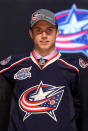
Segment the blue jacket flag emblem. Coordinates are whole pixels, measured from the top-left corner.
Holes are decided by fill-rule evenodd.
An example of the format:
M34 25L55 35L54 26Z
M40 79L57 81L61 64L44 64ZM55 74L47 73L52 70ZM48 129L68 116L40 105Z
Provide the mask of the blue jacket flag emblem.
M63 95L64 91L64 86L62 86L56 87L51 85L45 84L44 85L42 81L41 80L40 84L30 88L23 92L19 100L19 105L22 111L24 111L26 113L23 119L23 121L29 117L33 114L47 113L48 115L56 121L57 121L57 119L55 115L54 111L57 110L58 107Z

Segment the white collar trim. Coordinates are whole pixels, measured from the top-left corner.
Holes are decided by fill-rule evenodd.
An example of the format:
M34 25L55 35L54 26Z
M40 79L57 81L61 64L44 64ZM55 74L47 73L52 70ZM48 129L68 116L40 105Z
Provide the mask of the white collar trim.
M38 61L34 55L34 54L33 50L30 55L31 58L34 63L42 70L46 67L60 58L61 54L60 54L58 50L57 53L46 62L42 68L41 67Z

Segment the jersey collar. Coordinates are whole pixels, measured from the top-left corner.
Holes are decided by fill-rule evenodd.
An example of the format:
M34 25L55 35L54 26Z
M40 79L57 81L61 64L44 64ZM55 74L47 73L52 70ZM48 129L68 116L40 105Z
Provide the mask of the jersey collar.
M35 55L34 56L34 51L32 51L30 55L31 58L34 63L42 70L46 67L54 62L60 58L61 54L60 54L58 50L55 55L48 60L47 61L41 69L41 67Z

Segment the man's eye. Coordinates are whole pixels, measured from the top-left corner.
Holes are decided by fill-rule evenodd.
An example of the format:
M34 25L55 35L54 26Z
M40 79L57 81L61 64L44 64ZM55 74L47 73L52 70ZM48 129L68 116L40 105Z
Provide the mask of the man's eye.
M36 32L41 32L41 30L40 29L36 29Z
M47 31L50 32L54 29L51 28L48 28Z
M53 32L54 28L48 28L47 31L48 34Z

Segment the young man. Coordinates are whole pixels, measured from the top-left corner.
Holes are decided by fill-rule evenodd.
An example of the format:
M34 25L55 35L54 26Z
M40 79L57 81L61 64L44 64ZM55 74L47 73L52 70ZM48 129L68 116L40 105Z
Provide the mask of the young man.
M61 54L57 51L56 50L55 45L55 41L59 31L58 30L55 17L53 12L50 11L45 9L40 9L32 14L31 21L31 26L29 32L30 35L33 40L34 44L34 48L30 55L31 56L11 56L7 58L7 59L0 62L0 73L10 81L14 88L13 91L13 97L11 107L10 115L10 119L8 131L36 131L34 130L41 131L77 131L76 122L75 124L77 115L75 106L75 104L77 108L79 104L78 89L78 80L79 74L78 76L79 71L76 67L68 63L62 59L60 59Z

